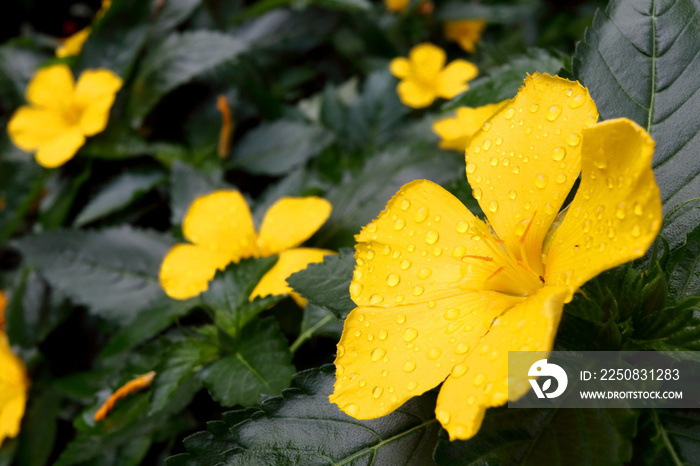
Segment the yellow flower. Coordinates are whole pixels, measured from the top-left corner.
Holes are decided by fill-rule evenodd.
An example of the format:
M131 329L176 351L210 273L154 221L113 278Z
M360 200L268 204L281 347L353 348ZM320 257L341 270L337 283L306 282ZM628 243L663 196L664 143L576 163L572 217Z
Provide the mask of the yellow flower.
M447 21L444 26L444 34L446 39L452 41L457 42L463 50L470 53L474 53L476 44L480 41L482 32L486 26L486 21L479 19L473 20L465 20Z
M449 99L465 91L470 87L466 83L477 76L478 70L475 65L465 60L458 59L451 62L445 67L446 55L442 49L429 43L423 43L412 48L408 58L398 57L391 61L390 66L391 73L402 81L396 86L401 101L406 105L415 108L421 108L429 105L438 97Z
M384 0L387 10L395 12L399 12L404 11L410 2L410 0Z
M56 56L62 58L79 54L81 51L84 44L92 31L92 27L88 26L61 41L61 45L56 50ZM95 16L95 20L99 20L104 15L106 11L111 5L111 0L102 0L102 6Z
M475 196L487 217L487 223L475 217L458 200L441 187L423 179L409 183L397 193L377 219L365 226L356 238L356 267L349 291L357 307L347 317L337 351L335 388L330 400L356 419L373 419L399 408L405 401L442 383L435 415L452 439L469 439L479 430L486 408L506 403L511 385L511 399L517 399L530 388L527 380L508 375L507 351L551 351L563 307L583 283L603 271L643 255L659 230L662 216L659 190L651 168L654 142L642 128L625 118L598 123L595 105L581 84L545 74L529 76L515 98L505 104L472 138L466 150L466 172ZM554 220L579 174L582 182L561 223Z
M27 392L29 383L25 367L21 359L12 352L7 336L4 332L0 332L0 446L7 437L15 437L19 433L21 421L24 414L27 397Z
M37 151L35 156L38 163L47 168L58 167L73 157L78 150L85 142L86 136L92 136L105 129L116 93L121 88L122 80L110 70L105 69L85 70L75 84L71 70L65 65L60 64L40 69L28 85L26 92L26 98L30 105L20 107L13 115L8 125L8 132L14 144L26 151Z
M483 123L487 121L499 108L505 104L506 101L498 103L485 105L477 108L461 107L457 109L455 117L448 117L434 122L432 126L433 130L441 139L439 147L445 149L453 149L463 153L469 141L474 133L482 127Z
M324 199L316 197L295 198L285 197L276 201L265 214L259 233L256 233L250 211L242 195L235 190L220 190L196 199L189 208L183 221L182 228L185 238L191 242L175 245L164 258L159 275L160 282L167 295L176 299L188 299L206 291L217 270L224 270L229 263L252 257L267 257L279 253L279 260L263 277L251 294L250 299L260 296L290 294L302 307L307 302L287 286L286 278L310 264L323 261L323 256L334 252L320 249L296 247L312 236L331 214L331 204Z

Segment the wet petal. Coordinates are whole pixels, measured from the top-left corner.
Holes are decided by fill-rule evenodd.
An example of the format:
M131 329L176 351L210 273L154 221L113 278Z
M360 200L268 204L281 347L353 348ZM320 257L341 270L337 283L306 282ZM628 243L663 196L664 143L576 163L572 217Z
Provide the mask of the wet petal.
M436 96L435 91L431 88L423 86L419 82L407 79L400 82L397 87L397 92L402 103L413 108L420 108L428 106L435 100Z
M0 331L0 366L2 370L0 377L0 445L6 437L14 437L18 435L27 400L27 391L29 383L26 373L26 369L22 360L12 352L7 335Z
M217 269L223 270L230 262L227 255L215 252L203 247L184 243L173 246L163 260L159 273L159 281L166 294L172 298L182 300L194 297L207 290L209 283L214 277Z
M565 300L569 293L568 287L551 287L547 286L506 312L495 320L488 333L482 337L462 363L465 369L458 372L453 371L441 388L436 407L436 416L448 433L451 440L472 438L479 430L486 408L501 405L508 401L508 384L515 384L519 399L530 387L526 373L523 379L508 378L508 351L547 351L551 350Z
M433 123L433 131L441 137L440 147L446 149L452 149L457 150L463 153L469 141L474 133L482 127L483 123L495 113L506 102L502 102L474 108L462 107L457 109L455 117L450 117L439 120Z
M234 262L247 257L252 257L257 254L256 243L257 236L254 229L252 216L245 200L238 191L230 190L219 190L196 199L190 206L183 221L182 227L184 236L190 241L214 252L222 254L228 257L228 262Z
M309 264L322 262L325 255L335 254L333 251L313 248L296 248L280 253L277 263L264 275L251 294L250 299L272 295L285 295L291 293L292 290L285 280L291 275L306 268ZM305 300L297 295L302 301L305 305Z
M411 72L419 81L432 82L436 80L445 63L446 57L444 50L430 43L423 43L413 47L409 53L409 58L411 66Z
M439 96L445 98L451 98L465 91L470 87L466 83L475 78L478 74L478 68L473 64L465 60L454 60L443 70L439 74L436 81L436 89Z
M268 209L263 219L259 234L258 244L261 256L266 256L281 252L301 244L313 235L323 224L328 218L333 207L327 200L317 197L296 198L286 197L278 200Z
M68 107L74 91L74 81L73 76L68 66L64 64L59 64L39 69L28 85L26 92L27 101L34 105L57 110L61 110Z
M417 304L385 308L360 306L347 316L338 348L335 389L329 399L348 414L358 419L371 419L387 414L400 406L411 397L419 395L436 386L450 374L464 370L459 363L487 330L494 317L523 299L494 292L485 291L465 293L441 299L432 306Z
M655 143L644 129L626 118L606 121L584 131L582 155L582 181L562 223L553 237L547 258L546 277L547 283L570 286L576 289L588 280L603 271L642 256L646 251L658 233L662 218L661 199L651 166Z
M496 232L510 250L514 252L538 274L542 275L541 249L544 238L580 171L581 134L584 127L594 124L598 116L595 106L586 89L578 83L544 74L536 74L525 79L525 83L513 100L494 115L472 139L466 151L467 177L477 199Z
M62 165L73 157L85 142L85 138L79 128L75 127L69 127L56 137L40 146L38 151L35 156L38 163L47 168L54 168Z
M85 135L93 135L103 131L106 126L108 119L110 110L114 101L116 94L123 84L121 78L111 71L106 69L98 69L96 70L87 70L82 73L76 85L75 96L75 103L82 112L80 120L80 125Z
M402 57L398 57L393 59L390 63L389 67L392 74L396 77L402 79L408 77L410 73L410 62L406 58Z
M20 148L26 151L34 151L43 145L48 143L64 132L68 130L69 126L61 113L49 109L26 106L21 106L13 115L8 125L8 132L13 143Z

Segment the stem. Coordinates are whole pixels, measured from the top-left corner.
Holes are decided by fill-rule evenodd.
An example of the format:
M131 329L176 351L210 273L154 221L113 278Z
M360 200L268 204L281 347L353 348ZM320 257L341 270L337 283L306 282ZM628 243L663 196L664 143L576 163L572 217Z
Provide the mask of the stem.
M301 333L297 339L293 343L290 347L290 352L295 353L304 342L313 336L314 332L332 321L336 317L330 314L321 319L314 325L305 331Z

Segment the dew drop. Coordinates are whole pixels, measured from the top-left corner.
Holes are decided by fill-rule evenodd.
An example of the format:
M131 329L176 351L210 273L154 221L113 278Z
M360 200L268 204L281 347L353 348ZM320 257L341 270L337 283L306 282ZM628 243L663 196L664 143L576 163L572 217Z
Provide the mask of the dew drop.
M411 361L406 361L403 366L403 371L406 372L412 372L414 369L415 371L416 366L415 362Z
M452 368L451 372L451 376L455 377L456 378L463 376L467 372L468 368L466 365L462 364L457 364Z
M403 324L406 320L406 316L403 314L399 313L396 317L396 322L399 324Z
M583 95L576 95L568 100L568 106L572 109L580 108L585 102L585 96Z
M460 310L456 308L452 308L445 311L444 316L445 319L450 321L455 320L459 317L460 313Z
M476 154L480 153L481 149L481 147L479 146L474 146L473 149L474 154Z
M477 167L476 163L470 162L466 164L466 170L467 174L473 174L475 171Z
M469 345L468 345L464 343L460 343L456 346L455 351L455 353L460 355L463 354L467 353L469 350Z
M539 110L539 106L536 104L532 104L529 109L531 113L534 113L538 111Z
M400 282L400 277L398 274L394 274L392 273L387 276L386 282L389 287L393 287L397 286Z
M567 177L565 174L561 173L559 174L558 174L555 180L557 184L562 184L566 182L567 181Z
M566 139L567 144L573 147L578 146L581 140L581 139L579 135L575 133L571 133Z
M550 106L546 114L546 119L549 121L554 121L559 117L562 112L562 108L558 105L554 105Z
M406 270L410 268L411 266L411 262L408 260L402 260L400 264L400 268L403 270Z
M495 144L498 146L502 145L503 141L504 140L500 137L498 137L497 139L496 137Z
M481 199L482 195L482 190L479 188L474 188L472 191L472 196L477 200Z
M433 230L431 230L426 233L425 238L425 242L428 244L434 244L438 241L439 237L439 233Z
M458 258L464 256L466 252L466 250L465 246L461 245L454 247L454 249L452 255L453 257Z
M499 159L496 157L492 157L490 161L490 165L494 167L498 165Z
M432 273L432 270L428 268L424 268L419 271L417 276L418 276L419 279L426 279L430 277Z
M489 202L488 207L489 211L491 212L495 212L497 211L499 206L497 201L493 200Z
M467 400L467 404L471 406L472 406L475 404L476 400L476 396L474 395L470 395Z
M427 358L431 360L435 360L440 357L442 353L440 349L438 348L432 348L428 351Z
M365 380L361 380L358 384L361 388L362 387L366 386L366 382Z
M411 391L417 388L418 384L416 381L409 381L407 384L407 388L410 392Z
M635 215L639 216L643 215L643 209L641 203L637 202L635 202L634 208L633 210Z
M343 356L345 353L345 349L344 345L339 344L338 346L337 344L337 355L339 358Z
M428 208L424 206L418 209L414 217L414 220L419 223L423 222L424 221L428 218L429 212Z
M623 202L618 205L616 212L616 214L615 214L618 219L624 219L626 216L625 203Z
M602 170L603 169L607 168L607 161L603 159L595 159L593 162L594 166L597 168Z
M554 161L561 161L566 155L566 151L564 147L560 146L558 146L553 150L552 157Z
M359 406L353 403L348 403L350 404L346 404L343 408L343 411L349 415L355 417L359 412Z
M459 233L463 233L467 232L469 228L469 224L465 221L464 220L460 220L457 224L457 230Z
M525 134L528 135L530 135L532 133L532 129L531 127L527 127L525 130Z
M424 291L424 287L419 285L418 285L413 288L413 295L416 296L420 296Z
M359 330L356 330L354 333L355 337L360 337L362 334L363 333Z
M418 332L415 328L409 327L404 331L403 338L404 341L409 342L413 340L418 336Z
M484 122L482 126L482 130L485 132L488 132L491 128L491 123L487 121L488 122Z
M354 282L352 282L349 289L351 295L355 297L359 296L363 289L363 287L360 283Z
M520 167L516 165L517 166L513 166L512 172L517 175L518 174L520 173Z
M515 226L515 232L516 236L521 237L524 235L528 225L530 223L531 219L525 219L521 221Z
M514 190L510 190L508 193L508 195L509 199L513 200L516 199L517 195L517 192Z
M506 120L511 120L514 116L516 112L514 108L510 108L505 112L505 116L504 114Z
M372 393L373 397L376 399L380 398L383 393L384 389L380 386L377 386L373 388Z
M449 324L445 331L447 334L453 333L459 329L461 325L459 322L453 322Z
M341 364L336 364L336 374L337 376L341 376L343 375L345 370L344 366L340 365Z
M640 236L641 236L641 228L638 226L640 225L634 225L631 231L632 236L636 238Z
M370 296L370 304L374 305L383 302L384 298L382 296L375 294Z
M483 374L481 373L477 375L474 378L473 382L475 386L478 386L482 384L486 380L486 376Z
M411 204L409 200L405 199L403 199L400 204L400 206L401 210L405 211L409 209Z
M540 189L544 189L547 185L548 183L548 179L547 175L543 174L538 174L535 179L535 186Z
M491 145L491 140L489 139L485 139L482 144L484 151L488 151L490 149Z
M404 219L400 218L396 220L394 224L394 229L398 231L402 230L405 227L406 223Z

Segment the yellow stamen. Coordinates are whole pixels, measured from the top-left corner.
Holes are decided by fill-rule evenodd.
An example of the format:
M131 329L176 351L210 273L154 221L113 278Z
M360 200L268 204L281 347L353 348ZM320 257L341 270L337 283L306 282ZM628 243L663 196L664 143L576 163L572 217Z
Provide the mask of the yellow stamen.
M488 282L490 280L496 276L498 274L504 270L504 267L502 266L500 267L485 279L484 283Z
M486 261L491 262L494 260L493 257L489 256L469 255L464 255L462 258L462 259L467 258L472 258Z

